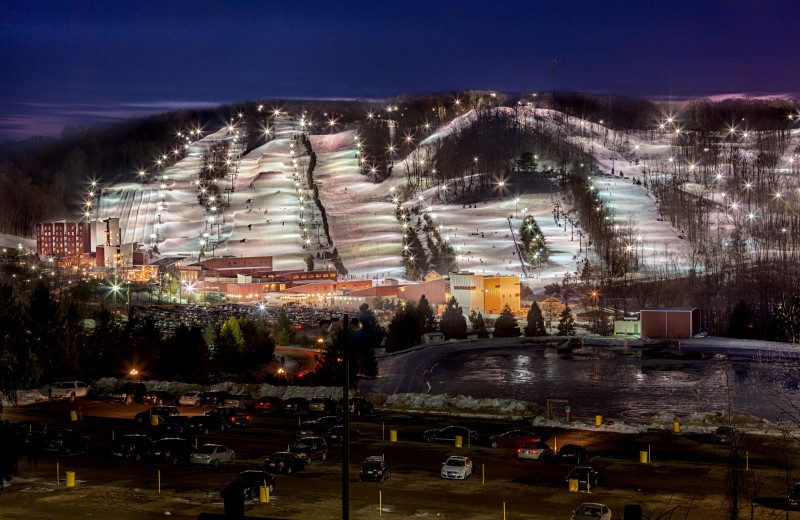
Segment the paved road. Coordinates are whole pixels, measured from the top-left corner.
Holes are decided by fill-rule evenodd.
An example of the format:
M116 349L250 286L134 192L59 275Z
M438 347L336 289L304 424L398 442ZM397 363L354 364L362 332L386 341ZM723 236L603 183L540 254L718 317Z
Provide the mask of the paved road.
M504 501L508 518L567 519L575 507L585 501L603 502L613 508L617 519L626 503L640 503L653 511L678 506L675 518L702 519L722 518L727 472L728 447L712 445L700 437L656 433L639 436L600 432L547 429L539 431L549 443L581 442L597 455L589 461L606 478L591 494L567 492L564 479L569 467L552 463L520 462L512 458L510 450L489 448L484 442L459 449L420 441L424 430L449 424L462 424L478 431L485 440L487 435L527 426L521 423L380 414L353 422L363 435L351 448L351 518L376 518L380 489L385 515L397 518L420 516L448 519L501 518ZM222 513L219 491L239 470L257 468L270 453L285 449L293 439L298 420L296 416L253 416L250 428L197 437L197 443L211 442L223 444L236 451L236 462L214 469L192 466L174 466L113 460L105 454L112 435L151 430L137 425L130 418L147 406L115 404L89 400L79 403L84 419L70 424L68 412L77 405L64 402L39 404L5 411L10 420L34 419L47 423L49 428L72 427L86 433L94 443L90 454L78 457L47 457L36 465L21 462L19 478L0 497L0 517L9 519L94 517L119 520L162 517L195 518L202 512ZM334 446L327 461L315 461L307 472L279 477L270 504L248 503L249 515L287 518L339 519L341 490L341 451ZM745 473L745 482L759 481L761 497L785 497L780 441L772 439L751 439L749 463L759 471ZM467 482L443 481L437 476L441 463L451 453L470 456L479 472ZM358 482L359 462L369 455L383 455L392 467L392 478L382 485ZM63 479L64 470L75 470L78 483L74 490L55 486L56 463ZM654 464L638 464L638 453L651 447ZM387 443L390 428L399 431L398 443ZM206 409L182 408L188 416ZM800 518L800 513L792 512L789 518ZM485 483L481 478L481 468L485 469ZM158 470L162 488L158 494Z

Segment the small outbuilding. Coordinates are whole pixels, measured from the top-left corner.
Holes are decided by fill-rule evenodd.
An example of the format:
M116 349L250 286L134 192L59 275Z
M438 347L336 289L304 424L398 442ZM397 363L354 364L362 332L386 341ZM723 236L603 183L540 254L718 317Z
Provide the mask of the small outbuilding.
M655 338L686 339L691 338L700 331L700 310L696 308L643 308L641 312L641 333L643 338Z

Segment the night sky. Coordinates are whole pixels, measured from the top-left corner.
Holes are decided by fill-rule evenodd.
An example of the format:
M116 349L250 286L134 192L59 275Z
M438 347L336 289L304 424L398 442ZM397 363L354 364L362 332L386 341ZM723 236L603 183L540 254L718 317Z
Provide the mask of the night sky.
M800 4L797 0L643 1L472 1L450 2L384 1L362 2L294 0L272 1L68 1L0 0L0 139L59 133L64 124L100 122L167 109L272 97L375 98L398 94L486 88L514 92L551 89L550 61L557 58L556 89L576 90L658 98L740 93L794 94L799 91L800 69L797 34L800 29Z

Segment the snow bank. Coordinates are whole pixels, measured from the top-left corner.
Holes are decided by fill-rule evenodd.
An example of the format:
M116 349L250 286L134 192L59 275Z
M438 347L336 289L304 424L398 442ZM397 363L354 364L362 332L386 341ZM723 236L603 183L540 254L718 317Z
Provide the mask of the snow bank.
M509 399L477 399L469 396L440 394L433 395L429 394L401 393L387 396L378 403L388 410L395 410L429 412L459 415L467 415L487 417L526 417L534 416L540 413L540 407L534 403Z
M48 400L47 389L43 388L41 389L27 389L18 391L17 396L17 406L24 406ZM1 400L3 407L13 406L9 400L5 398Z

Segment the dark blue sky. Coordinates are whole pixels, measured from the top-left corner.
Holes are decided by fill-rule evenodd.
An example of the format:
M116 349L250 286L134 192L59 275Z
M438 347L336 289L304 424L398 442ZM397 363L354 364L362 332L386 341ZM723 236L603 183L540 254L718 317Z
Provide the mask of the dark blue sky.
M800 70L797 35L800 24L800 3L796 0L642 1L468 1L455 2L381 1L363 2L294 0L270 1L163 1L153 2L90 0L56 2L0 0L0 139L58 132L65 123L103 121L190 104L204 104L272 97L380 97L402 93L419 93L471 89L515 91L551 88L550 61L557 58L556 88L653 97L678 97L733 93L798 93Z

